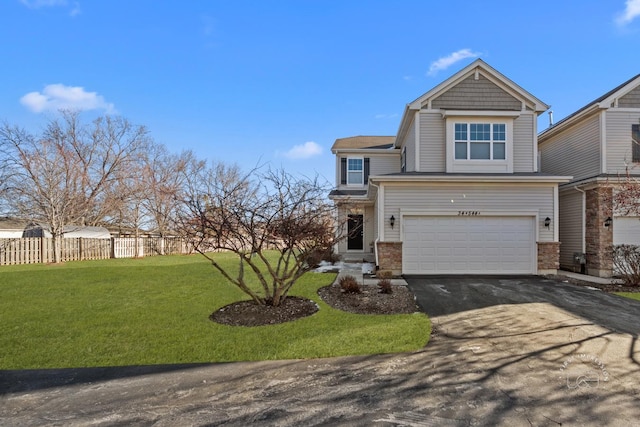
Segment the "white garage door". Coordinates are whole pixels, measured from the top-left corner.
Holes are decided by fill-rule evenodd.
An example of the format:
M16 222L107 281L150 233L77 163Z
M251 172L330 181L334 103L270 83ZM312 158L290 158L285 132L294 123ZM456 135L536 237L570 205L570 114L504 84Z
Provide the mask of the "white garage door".
M613 226L613 244L631 244L640 245L640 217L614 217Z
M403 273L410 274L535 274L535 242L533 217L466 217L454 216L442 217L431 216L427 217L404 217L403 264Z

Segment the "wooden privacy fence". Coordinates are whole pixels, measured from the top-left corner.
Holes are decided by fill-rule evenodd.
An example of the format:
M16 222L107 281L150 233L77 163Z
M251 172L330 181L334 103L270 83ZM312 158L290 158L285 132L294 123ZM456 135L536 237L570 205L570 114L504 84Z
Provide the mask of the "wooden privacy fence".
M115 238L107 239L85 238L62 238L61 261L88 260L115 258L128 258L149 256L192 253L191 249L182 238L157 238L142 237L138 238ZM7 265L41 263L53 262L53 238L0 238L0 265Z

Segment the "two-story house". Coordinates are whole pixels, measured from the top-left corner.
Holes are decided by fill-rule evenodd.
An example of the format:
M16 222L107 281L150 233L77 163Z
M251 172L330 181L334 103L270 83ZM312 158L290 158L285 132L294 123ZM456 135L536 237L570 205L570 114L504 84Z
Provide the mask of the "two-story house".
M338 245L337 252L345 258L372 256L378 268L405 274L539 274L556 272L559 260L558 211L558 185L569 181L571 177L543 174L538 171L537 118L548 106L484 62L478 59L406 106L397 135L393 137L358 137L337 139L332 150L336 157L336 189L329 194L338 208L339 222L347 222L350 237Z
M593 101L539 134L540 166L542 171L553 174L560 173L573 176L572 181L559 186L560 220L560 265L566 269L579 269L593 275L609 278L612 274L611 245L627 243L640 244L640 217L627 215L623 210L615 209L612 202L617 181L626 179L629 174L633 180L640 178L640 74Z

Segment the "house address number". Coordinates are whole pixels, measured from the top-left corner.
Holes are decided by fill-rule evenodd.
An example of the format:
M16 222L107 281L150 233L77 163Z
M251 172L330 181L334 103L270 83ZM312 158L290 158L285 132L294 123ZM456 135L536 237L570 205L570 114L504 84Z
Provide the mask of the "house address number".
M476 216L480 215L480 212L478 211L458 211L458 215L461 216Z

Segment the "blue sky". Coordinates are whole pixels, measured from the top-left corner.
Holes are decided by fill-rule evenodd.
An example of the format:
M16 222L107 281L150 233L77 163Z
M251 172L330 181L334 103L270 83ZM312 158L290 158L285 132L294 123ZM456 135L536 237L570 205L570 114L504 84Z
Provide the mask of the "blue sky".
M358 135L395 135L404 106L478 57L551 106L557 121L640 72L640 0L467 1L459 0L436 1L264 0L247 1L89 0L2 0L0 7L0 35L3 45L0 87L0 121L19 125L37 132L59 107L85 110L87 118L101 114L120 114L135 123L147 125L154 139L176 153L189 148L202 158L238 164L246 169L262 163L309 175L319 174L333 181L334 163L330 148L336 138ZM546 114L540 118L540 131L549 123Z

